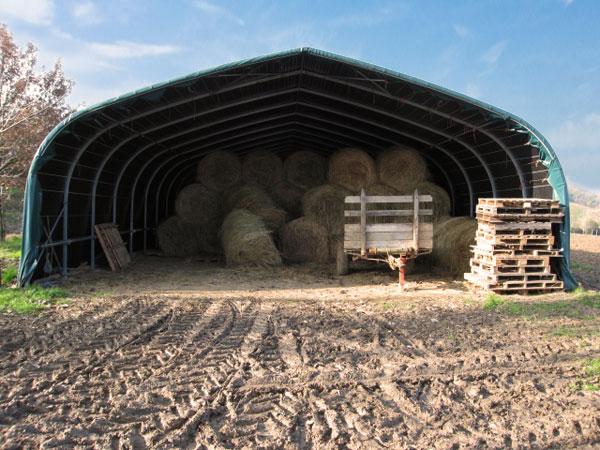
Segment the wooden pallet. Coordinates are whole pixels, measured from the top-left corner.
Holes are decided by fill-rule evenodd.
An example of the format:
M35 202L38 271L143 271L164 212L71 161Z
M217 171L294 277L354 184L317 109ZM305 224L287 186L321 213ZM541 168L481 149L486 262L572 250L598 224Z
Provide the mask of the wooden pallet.
M476 230L476 238L492 243L507 244L520 243L524 242L529 243L545 243L550 245L554 244L555 240L554 236L551 234L500 234L494 234L488 233L482 230Z
M119 232L116 224L112 223L101 224L95 225L96 234L112 271L119 271L126 267L131 262L131 258L126 248Z
M472 258L478 262L498 266L517 266L521 267L532 266L548 266L550 263L550 256L519 255L515 256L503 255L493 255L474 252Z
M547 291L560 289L564 288L563 282L555 279L557 278L548 280L540 279L530 279L516 280L496 281L490 280L477 274L469 273L464 274L466 280L486 290L501 291L517 291L522 290L526 291L531 290Z
M561 251L557 249L548 249L532 248L526 247L519 249L496 248L493 246L471 245L472 251L476 251L481 254L488 255L501 255L507 257L532 256L538 256L561 257Z
M504 214L511 214L528 215L545 214L558 215L562 214L562 209L558 206L521 206L517 205L511 206L500 206L484 205L478 204L476 208L476 212L479 213L499 215Z
M501 282L511 282L520 283L524 282L545 281L550 282L557 281L557 275L550 273L549 266L546 271L530 273L526 272L499 272L495 270L491 271L483 269L479 266L471 265L471 273L488 282L498 283ZM536 267L538 268L528 268L530 269L543 270L547 268ZM527 269L522 267L515 270L522 271Z
M500 274L526 275L529 274L551 274L551 266L542 264L536 265L518 265L506 264L498 265L484 261L481 261L471 258L470 262L470 266L473 273L487 273L491 275Z
M508 222L510 223L537 222L562 223L564 215L562 212L558 214L508 214L510 213L497 214L485 213L477 211L476 215L477 221L486 222L491 224L496 223L500 223L504 224Z
M478 205L484 205L500 207L516 207L533 208L544 207L559 208L560 204L558 200L537 198L478 198Z
M506 223L484 223L480 222L478 225L478 230L491 234L497 235L504 234L552 234L552 222L534 222L516 223L512 222Z

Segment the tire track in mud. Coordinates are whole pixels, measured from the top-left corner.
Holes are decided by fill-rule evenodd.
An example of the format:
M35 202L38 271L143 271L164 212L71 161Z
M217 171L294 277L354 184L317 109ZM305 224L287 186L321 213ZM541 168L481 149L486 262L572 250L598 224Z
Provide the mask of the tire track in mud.
M186 447L192 444L203 445L206 437L213 436L221 440L218 430L213 427L213 422L224 413L223 408L227 397L249 377L249 355L254 352L267 328L265 316L270 306L250 301L242 303L239 308L233 302L229 302L231 309L231 319L220 335L208 343L204 350L193 356L195 370L185 372L179 377L180 383L189 386L194 386L191 406L197 406L187 410L180 418L167 426L163 433L151 436L148 440L160 448Z
M130 315L132 307L138 312L147 305L148 301L144 299L130 299L124 303L116 302L107 308L104 304L97 303L88 310L65 320L47 324L41 330L37 329L32 332L22 329L14 336L7 338L0 350L0 354L6 355L0 361L0 374L8 373L23 363L31 364L42 360L57 352L64 351L66 347L74 350L85 343L93 342L101 333L96 333L91 336L82 331L88 327L103 328L117 322ZM39 320L44 320L47 316L42 316Z
M304 426L301 411L305 406L302 398L284 387L289 381L282 383L281 377L291 368L296 370L303 362L297 351L296 341L286 329L282 330L275 317L279 315L279 308L267 315L269 309L264 307L260 317L256 319L254 327L262 333L259 341L249 355L250 364L248 381L226 398L227 413L219 422L217 428L219 435L234 446L267 447L276 448L294 443L304 448ZM271 383L273 377L277 377L277 382ZM260 379L259 385L254 384Z
M21 386L11 393L12 407L21 408L20 422L6 421L0 435L8 445L36 447L39 442L54 447L170 448L177 447L202 448L434 448L513 447L517 445L546 447L577 446L600 436L600 423L592 412L595 407L578 402L567 386L579 376L574 363L593 355L597 346L581 348L576 341L544 341L541 335L514 334L507 340L491 325L482 339L466 340L456 352L451 341L438 343L447 331L435 324L430 337L423 337L429 318L413 323L412 316L378 316L367 309L356 312L347 306L276 304L249 299L219 300L158 299L141 304L139 311L89 337L59 360L51 353L33 364L36 371L41 361L53 364L41 381L51 383L35 385L37 374L27 369L25 381L12 378ZM575 420L562 418L562 412L568 409ZM117 317L120 309L105 317ZM412 335L421 326L420 337Z
M163 313L167 305L157 301L158 303L140 306L140 314L133 315L131 310L123 316L123 320L116 322L114 326L107 326L97 335L95 340L90 340L78 348L51 361L20 368L10 377L18 382L17 387L9 390L0 410L0 422L7 424L17 423L21 428L37 421L37 416L52 412L56 419L43 426L48 427L48 433L55 433L52 424L58 423L59 429L69 422L69 415L74 408L88 411L86 403L94 395L101 395L107 391L100 385L98 391L91 393L89 386L98 386L97 378L106 379L105 365L109 365L125 349L136 344L143 337L158 333L171 316L172 312ZM138 361L132 359L131 363L134 367ZM41 428L39 433L46 434Z

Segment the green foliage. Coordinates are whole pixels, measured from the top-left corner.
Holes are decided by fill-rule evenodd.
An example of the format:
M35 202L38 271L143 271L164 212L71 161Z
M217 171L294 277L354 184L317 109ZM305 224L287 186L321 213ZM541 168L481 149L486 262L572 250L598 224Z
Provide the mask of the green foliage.
M21 253L21 246L22 240L21 236L12 236L8 238L3 242L0 242L0 259L19 260Z
M65 290L58 288L44 288L37 286L32 286L27 288L0 288L0 312L10 311L22 314L26 314L36 312L50 305L57 304L63 304L67 303L66 299L69 295Z
M9 266L2 271L2 276L1 280L3 285L8 285L12 283L16 278L18 273L18 268L14 266Z
M486 310L490 311L498 309L501 306L505 304L505 300L499 295L495 293L491 293L486 296L486 297L483 304L483 308Z
M585 362L585 371L587 376L592 377L596 376L600 376L600 358L595 358L597 359L591 359Z
M596 308L600 309L600 293L595 291L589 291L579 287L575 290L575 294L578 302L585 306L592 308Z

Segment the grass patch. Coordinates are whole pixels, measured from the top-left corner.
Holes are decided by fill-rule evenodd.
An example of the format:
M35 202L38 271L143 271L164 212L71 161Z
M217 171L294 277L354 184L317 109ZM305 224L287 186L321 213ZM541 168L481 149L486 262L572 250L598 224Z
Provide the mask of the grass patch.
M36 286L25 288L0 288L0 312L12 311L21 314L27 314L39 311L50 305L57 304L65 304L69 302L66 299L68 295L67 291L59 288L44 288Z
M495 293L491 293L486 296L486 297L484 301L483 306L484 309L489 311L496 310L501 306L505 305L506 303L504 299L499 295Z
M4 242L0 242L0 259L5 259L18 260L21 255L21 246L22 240L21 236L9 236Z
M383 305L383 309L386 310L390 310L395 308L396 306L396 304L391 302L385 302Z
M594 269L593 267L587 264L576 262L578 261L571 261L571 267L573 270L580 271L593 271Z
M585 362L585 369L586 375L591 377L596 376L600 376L600 358L595 358L597 359L591 359Z
M579 335L579 333L574 329L570 327L563 325L561 325L552 331L551 334L552 336L561 337L575 337Z
M600 381L598 381L598 377L600 377L600 358L596 358L585 361L584 366L584 370L586 377L585 379L579 380L571 385L571 388L574 390L592 392L600 392Z
M18 268L14 266L10 266L5 268L2 272L2 274L1 281L3 285L8 285L12 283L17 277L18 272Z
M596 315L594 311L589 310L600 309L600 293L593 291L588 291L582 288L579 288L574 291L574 298L570 298L550 301L515 301L506 299L494 293L490 293L485 299L483 305L484 309L490 311L497 311L506 314L516 316L531 316L540 318L555 317L565 317L583 320L594 319Z

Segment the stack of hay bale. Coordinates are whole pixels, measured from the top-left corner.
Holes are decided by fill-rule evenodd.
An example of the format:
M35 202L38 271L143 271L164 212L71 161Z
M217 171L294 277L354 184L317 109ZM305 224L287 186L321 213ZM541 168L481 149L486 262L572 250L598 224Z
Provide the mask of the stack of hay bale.
M416 150L395 146L380 153L376 160L363 150L356 148L341 149L332 154L328 161L318 153L302 150L293 152L283 161L274 153L262 150L251 151L242 159L230 152L218 151L208 154L198 163L196 182L180 191L176 201L176 216L170 217L159 226L157 234L160 247L166 255L187 256L204 252L222 252L228 264L279 264L282 260L293 263L323 262L335 257L336 246L343 240L345 196L358 194L363 187L369 195L387 195L410 194L417 188L421 193L433 195L434 223L440 225L440 241L449 242L443 231L456 228L443 226L449 219L451 201L445 190L430 181L426 163ZM453 265L440 256L434 260L441 265ZM390 218L375 218L382 221Z
M552 224L562 222L564 216L558 201L545 199L479 199L477 207L477 219L478 223L476 243L473 247L473 256L470 261L471 271L464 274L465 279L483 289L501 293L540 293L563 289L563 284L551 270L550 258L560 256L560 250L554 247L554 237L552 233Z

